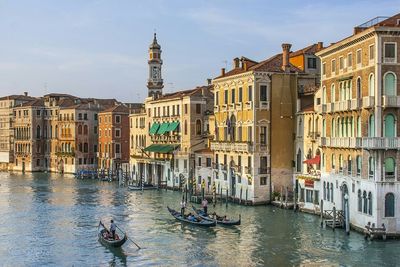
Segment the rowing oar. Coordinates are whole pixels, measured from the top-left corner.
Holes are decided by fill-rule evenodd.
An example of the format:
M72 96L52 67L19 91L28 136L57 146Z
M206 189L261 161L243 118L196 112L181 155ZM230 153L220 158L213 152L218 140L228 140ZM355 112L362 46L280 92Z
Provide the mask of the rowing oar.
M121 232L125 233L125 234L127 237L127 239L131 241L133 243L139 248L137 249L141 249L141 247L131 239L130 238L130 237L126 235L126 234L124 231L117 226L116 226Z

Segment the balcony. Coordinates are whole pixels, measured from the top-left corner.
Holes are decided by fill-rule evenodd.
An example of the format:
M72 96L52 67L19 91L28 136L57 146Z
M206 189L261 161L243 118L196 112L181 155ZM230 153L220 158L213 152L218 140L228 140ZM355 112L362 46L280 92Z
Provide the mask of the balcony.
M309 138L314 141L318 139L319 136L320 138L320 132L309 132L307 136Z
M330 138L328 137L321 137L319 138L318 139L318 146L322 147L327 146L329 147L330 145Z
M362 102L363 105L363 108L372 108L374 105L374 96L365 96L367 97L363 97L363 102L362 100L363 104Z
M115 157L113 158L117 159L121 159L121 153L115 153Z
M382 98L382 106L385 107L399 107L400 105L400 97L398 96L393 96L383 95Z
M261 174L270 174L270 167L262 167L264 168L259 168L258 173Z
M252 148L252 146L251 142L211 142L211 150L228 152L232 151L239 152L250 152Z
M236 110L242 110L242 106L243 107L241 102L235 104L236 106Z
M214 112L216 113L220 111L220 109L218 105L216 106L214 106Z
M356 110L361 108L361 99L357 98L355 99L351 99L351 105L350 109L352 110Z
M269 101L260 101L260 109L269 109Z
M326 111L327 113L331 113L334 112L334 103L327 103L326 106Z
M391 64L396 63L396 58L394 57L384 57L384 63L390 63Z
M365 149L399 149L400 147L400 137L366 137L362 139L362 148Z
M339 102L339 107L338 111L347 111L349 110L351 105L351 101L349 100L344 100Z
M225 112L223 111L227 111L227 104L223 104L221 107L220 111Z
M252 109L253 107L253 102L251 101L247 101L246 103L245 101L244 108L245 109Z
M345 148L361 148L362 142L360 137L322 137L318 139L318 145L322 147L326 147Z

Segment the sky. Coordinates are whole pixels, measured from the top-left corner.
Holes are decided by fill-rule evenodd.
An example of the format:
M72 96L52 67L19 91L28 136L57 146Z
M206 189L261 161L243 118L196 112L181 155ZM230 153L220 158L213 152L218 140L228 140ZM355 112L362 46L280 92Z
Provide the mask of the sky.
M207 79L218 76L222 67L232 68L232 58L243 56L260 61L280 52L282 43L291 43L293 51L319 41L326 45L351 35L354 27L376 16L390 16L400 12L400 0L355 0L319 1L297 0L276 1L264 0L211 0L207 1L167 0L138 1L132 0L0 0L0 95L21 94L25 91L34 96L40 96L50 92L67 93L82 97L113 98L126 102L141 102L147 95L148 61L148 47L152 40L154 30L162 48L164 93L193 88L205 84Z

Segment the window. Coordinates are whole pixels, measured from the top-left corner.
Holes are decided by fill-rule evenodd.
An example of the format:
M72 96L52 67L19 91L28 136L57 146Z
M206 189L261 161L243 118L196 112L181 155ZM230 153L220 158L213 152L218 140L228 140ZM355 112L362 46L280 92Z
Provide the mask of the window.
M261 85L260 88L260 101L267 101L267 86L265 85Z
M115 153L119 154L121 151L120 145L121 144L117 143L115 145Z
M350 52L347 56L347 67L350 68L352 67L352 55Z
M84 130L84 135L88 135L88 126L86 125L85 124L83 128Z
M239 86L238 92L239 96L238 97L238 101L240 104L243 100L243 98L242 91L243 91L241 86L240 88Z
M94 115L94 120L97 121L98 119L98 115L96 112ZM73 113L72 116L73 117ZM73 120L73 118L71 119Z
M370 45L372 46L369 46L369 59L370 61L374 60L374 53L375 55L374 49L374 45Z
M116 115L115 118L115 122L119 124L120 122L121 124L121 116L120 115Z
M94 126L94 134L97 134L98 130L98 127L96 126Z
M317 62L316 58L313 57L309 57L307 60L307 65L309 69L316 69L317 67Z
M333 153L331 156L331 167L334 171L335 167L335 156Z
M198 156L198 166L201 166L202 161L200 156L199 158Z
M196 123L196 133L197 135L201 135L202 133L202 127L201 120L197 120Z
M206 158L206 167L211 167L211 158Z
M184 113L187 114L188 112L188 106L186 103L184 106Z
M225 90L224 93L224 104L228 104L228 90Z
M344 63L344 58L343 57L339 57L339 70L343 70L344 66L345 68Z
M333 188L333 183L331 183L330 186L330 190L331 202L333 202L333 197L334 199L333 192L334 189Z
M336 93L335 88L335 84L332 84L331 87L331 101L333 104L336 100L336 95L335 97Z
M260 129L260 144L262 145L266 145L267 143L267 127L265 126L261 126Z
M359 154L356 158L356 170L357 176L361 176L361 169L362 163L362 159L360 155Z
M343 171L343 158L342 154L339 154L339 172L342 173Z
M322 75L326 75L326 64L325 61L322 65Z
M384 116L384 136L387 137L396 137L396 123L394 115L390 114L388 114Z
M357 204L358 202L358 211L361 212L362 212L362 194L360 189L359 188L357 195L358 199Z
M36 129L36 138L39 139L41 138L41 129L39 125L38 125Z
M323 200L326 200L326 183L324 180L323 185Z
M248 86L248 101L252 101L252 92L253 94L252 86Z
M384 95L389 96L395 96L397 95L396 84L396 78L394 74L392 73L386 73L384 77Z
M368 167L369 171L369 178L372 179L374 178L374 170L375 168L374 157L369 157L369 169Z
M120 137L120 129L115 129L115 137Z
M384 46L384 61L387 63L395 63L396 57L396 44L394 43L385 43Z
M369 77L368 90L369 88L368 94L369 92L369 96L374 96L375 94L375 82L374 75L372 72Z
M235 89L232 89L231 92L231 103L235 103Z
M88 153L88 143L84 143L83 150L84 153Z
M368 214L371 215L372 215L372 194L370 191L368 194Z
M394 217L395 215L395 201L394 194L392 193L387 193L385 196L385 217Z
M352 175L352 159L350 155L348 156L347 165L347 171L348 175Z
M309 203L313 203L313 190L306 190L306 197L305 201Z
M196 104L196 114L201 114L201 104Z
M84 120L88 120L88 118L87 113L84 113Z
M360 49L356 51L356 63L357 65L361 64L362 60L362 56L361 49Z
M385 179L394 179L395 177L395 162L394 158L390 157L388 158L386 158L384 162L385 172Z
M187 122L185 119L184 126L184 134L187 135Z
M267 177L260 177L260 186L268 185L267 184Z

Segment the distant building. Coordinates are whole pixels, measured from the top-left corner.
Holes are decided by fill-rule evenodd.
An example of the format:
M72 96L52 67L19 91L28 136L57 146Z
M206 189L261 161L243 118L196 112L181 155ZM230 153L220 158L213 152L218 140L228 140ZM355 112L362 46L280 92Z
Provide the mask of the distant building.
M21 104L34 100L34 98L29 96L25 93L24 95L13 95L2 97L0 99L0 170L7 170L13 166L14 160L14 124L13 108Z

